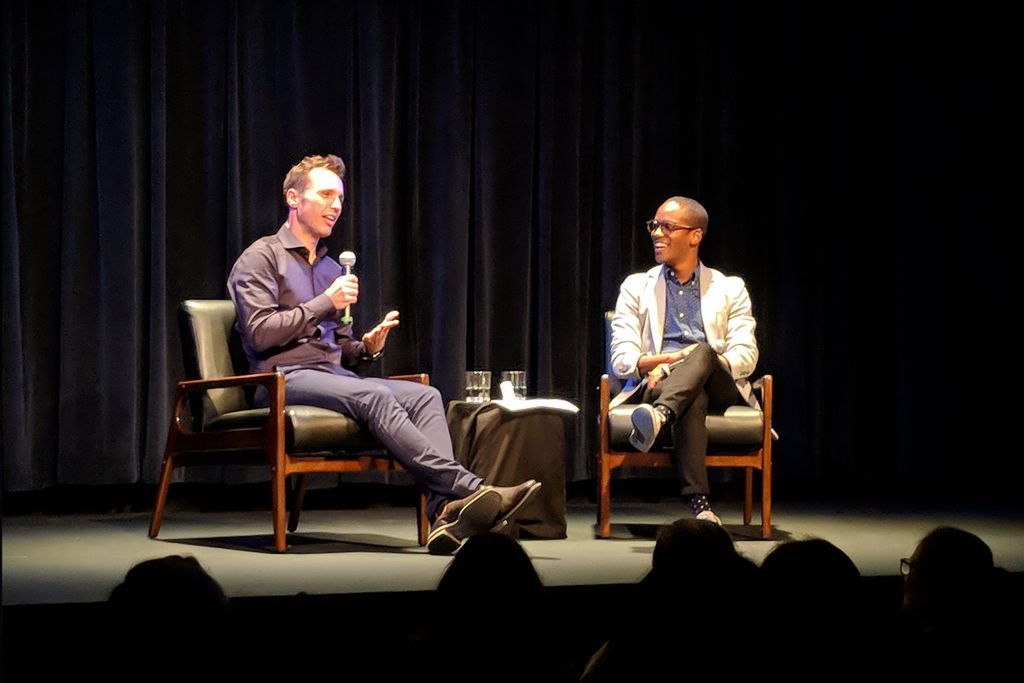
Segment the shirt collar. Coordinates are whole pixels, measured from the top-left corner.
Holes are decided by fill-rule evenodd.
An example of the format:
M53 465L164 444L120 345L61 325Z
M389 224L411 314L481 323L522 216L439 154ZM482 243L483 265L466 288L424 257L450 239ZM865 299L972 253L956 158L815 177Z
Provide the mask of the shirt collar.
M699 281L701 264L698 262L697 266L686 283L680 283L672 268L665 266L665 277L668 282L674 284L681 286Z
M289 250L297 249L306 250L305 246L301 242L290 229L286 221L278 231L277 236L284 247ZM316 255L318 259L322 258L327 252L327 247L322 240L318 240L316 248Z

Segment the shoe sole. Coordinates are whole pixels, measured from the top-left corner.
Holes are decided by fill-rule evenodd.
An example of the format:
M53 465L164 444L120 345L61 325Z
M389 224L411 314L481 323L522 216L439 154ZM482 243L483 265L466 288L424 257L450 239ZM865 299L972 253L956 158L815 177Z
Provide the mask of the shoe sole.
M533 495L542 487L542 483L534 480L515 505L510 510L495 521L492 530L496 530L510 523L514 516Z
M654 419L650 411L637 409L631 413L631 422L633 429L629 438L631 445L638 450L644 452L649 452L656 440L657 436L654 432ZM647 439L641 438L641 434L654 434Z
M461 546L461 541L445 529L437 529L428 536L427 547L428 553L434 555L450 555Z
M493 525L493 521L500 512L501 496L493 490L484 489L479 491L467 501L454 521L440 526L433 530L426 541L429 554L448 555L454 552L465 538L488 532Z

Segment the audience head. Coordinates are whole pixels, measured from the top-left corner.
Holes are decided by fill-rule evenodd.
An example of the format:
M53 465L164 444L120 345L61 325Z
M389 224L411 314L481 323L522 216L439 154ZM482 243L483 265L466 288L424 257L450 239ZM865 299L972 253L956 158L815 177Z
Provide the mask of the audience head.
M908 561L904 584L904 612L913 619L927 626L941 628L954 626L972 612L988 606L987 592L990 588L994 571L993 555L990 548L975 534L953 527L938 527L923 538Z
M761 566L762 577L767 581L791 594L798 593L813 601L816 594L855 590L860 575L856 566L846 553L833 544L823 539L811 539L784 543L777 546L766 556Z
M780 544L767 555L761 566L761 577L768 608L775 626L771 636L774 647L782 651L796 643L803 643L803 654L795 660L793 666L804 673L823 671L822 667L865 639L859 571L849 556L830 542L820 539L811 539Z
M111 628L124 635L118 641L118 655L109 660L109 679L137 679L139 669L149 664L153 646L183 642L188 646L162 662L161 676L169 679L195 672L193 667L202 666L206 674L221 672L226 665L225 655L233 646L229 601L220 586L200 565L194 557L173 555L141 562L130 569L123 582L114 588L108 600Z
M432 611L441 621L457 625L458 666L453 666L448 659L428 659L428 670L418 674L450 681L477 681L485 669L490 679L516 681L528 679L557 680L564 678L565 665L560 638L565 634L545 603L542 584L528 556L516 540L506 535L490 533L467 538L441 578L436 593L437 603ZM429 630L428 651L452 648L452 629L443 627ZM521 643L521 648L510 649L509 638Z
M469 537L462 545L444 574L438 586L438 591L452 596L459 595L473 596L474 600L490 599L504 601L518 597L539 595L542 584L528 556L517 541L505 535L492 533Z
M698 577L706 574L710 578L721 573L721 569L733 566L739 557L728 532L717 524L691 518L683 518L662 527L658 532L652 562L652 572L656 578L663 576L671 580L684 576Z
M122 583L115 587L109 598L110 604L122 610L135 611L151 615L160 613L168 617L180 616L184 618L195 619L215 617L224 613L228 606L228 600L218 583L203 569L193 556L170 555L162 558L144 561L131 568Z

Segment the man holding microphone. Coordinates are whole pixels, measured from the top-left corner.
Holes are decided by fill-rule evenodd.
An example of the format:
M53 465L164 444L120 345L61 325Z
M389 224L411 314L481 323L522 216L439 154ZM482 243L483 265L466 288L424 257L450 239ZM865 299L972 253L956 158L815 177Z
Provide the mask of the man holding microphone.
M243 345L252 372L280 371L285 375L287 403L327 408L362 421L409 473L427 497L427 512L433 523L427 546L432 554L451 554L467 536L486 532L510 518L541 485L531 480L514 487L491 487L455 461L439 391L430 386L404 381L361 376L382 354L389 332L399 324L399 311L389 311L383 320L359 338L354 338L350 322L341 320L346 308L358 301L359 280L328 256L324 242L340 217L344 200L344 162L335 155L305 157L287 172L283 189L289 217L275 234L258 239L241 254L229 275L228 290L234 303ZM265 394L257 393L256 402L265 404Z

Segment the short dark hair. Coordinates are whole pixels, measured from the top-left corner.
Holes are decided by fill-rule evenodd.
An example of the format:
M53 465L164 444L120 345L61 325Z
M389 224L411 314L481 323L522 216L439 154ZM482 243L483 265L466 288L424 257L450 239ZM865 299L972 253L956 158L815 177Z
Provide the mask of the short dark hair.
M696 227L701 229L706 237L708 231L709 215L705 207L696 200L691 198L680 196L673 196L663 202L663 204L670 201L674 201L681 206L685 208L690 215L695 219L695 224L691 227Z
M337 174L340 178L344 178L346 168L344 162L339 156L332 154L324 156L318 155L306 156L299 162L291 167L284 180L282 193L286 194L288 190L294 188L298 192L303 192L308 185L310 171L315 168L325 168Z

